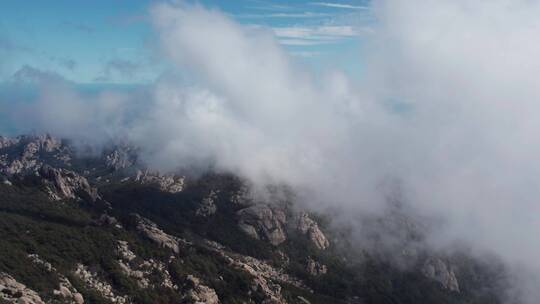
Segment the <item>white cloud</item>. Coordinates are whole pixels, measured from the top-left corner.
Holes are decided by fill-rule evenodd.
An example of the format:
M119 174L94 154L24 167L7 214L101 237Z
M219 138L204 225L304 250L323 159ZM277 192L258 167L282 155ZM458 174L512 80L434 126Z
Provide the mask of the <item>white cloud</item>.
M365 6L352 5L348 4L339 3L321 2L311 2L310 4L312 5L328 7L333 8L352 9L357 10L369 10L369 7Z
M328 25L324 26L309 27L305 26L283 27L277 27L273 28L275 35L283 45L313 45L333 43L337 43L344 40L354 38L370 32L370 28L361 28L348 25L338 26L340 25Z
M298 13L279 13L257 14L245 14L239 15L236 17L250 19L262 18L260 19L269 18L317 18L333 16L332 14L324 13L305 12L302 12Z

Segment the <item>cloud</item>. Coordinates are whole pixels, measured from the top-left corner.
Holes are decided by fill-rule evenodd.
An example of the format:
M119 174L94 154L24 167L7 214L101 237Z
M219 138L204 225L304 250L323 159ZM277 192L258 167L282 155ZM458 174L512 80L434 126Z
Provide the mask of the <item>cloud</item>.
M323 26L318 26L312 27L304 26L282 27L277 27L273 28L274 33L281 43L285 45L317 45L322 44L337 43L348 39L355 38L363 34L370 33L371 29L369 28L363 28L347 25L325 25Z
M137 118L139 114L145 112L144 101L148 96L144 88L133 90L129 94L121 90L106 90L94 92L81 91L76 84L66 79L54 72L41 70L30 66L25 66L20 69L7 82L15 88L19 87L30 93L16 100L12 100L11 111L7 112L19 132L47 131L62 137L73 139L75 143L84 143L100 147L109 140L117 139L121 136L127 134L126 129L130 127L130 122Z
M49 71L44 71L33 67L28 65L24 65L13 74L8 80L10 82L20 84L32 84L47 85L54 82L67 82L62 76L55 72Z
M257 14L246 14L238 15L239 18L253 19L262 18L260 19L269 18L317 18L333 16L331 15L333 14L323 13L305 12L302 12L298 13L279 13Z
M310 5L321 6L332 8L350 9L359 10L369 10L369 7L367 6L362 6L354 5L339 3L319 2L311 2Z
M279 4L278 4L266 1L254 0L249 0L249 2L256 4L254 5L247 6L247 8L262 10L276 11L291 10L295 8L289 5Z

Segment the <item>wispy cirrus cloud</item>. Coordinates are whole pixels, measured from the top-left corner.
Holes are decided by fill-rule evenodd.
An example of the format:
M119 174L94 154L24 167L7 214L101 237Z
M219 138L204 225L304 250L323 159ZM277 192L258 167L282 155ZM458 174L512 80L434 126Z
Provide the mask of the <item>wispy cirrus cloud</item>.
M253 4L246 6L246 8L253 9L261 10L274 11L280 11L293 9L293 7L289 5L279 4L274 3L266 1L256 0L252 0L248 1L252 3Z
M241 18L248 19L252 19L277 18L320 18L333 16L333 14L326 13L304 12L300 12L298 13L279 13L257 14L244 14L238 15L235 17Z
M367 34L372 30L368 27L358 27L347 25L327 25L323 26L317 26L311 27L307 26L277 27L273 28L274 34L282 45L315 45L332 43L336 43L344 40L353 38L363 34Z
M322 6L332 8L352 9L359 10L367 10L370 8L366 6L355 5L339 3L321 2L311 2L310 5L318 6Z

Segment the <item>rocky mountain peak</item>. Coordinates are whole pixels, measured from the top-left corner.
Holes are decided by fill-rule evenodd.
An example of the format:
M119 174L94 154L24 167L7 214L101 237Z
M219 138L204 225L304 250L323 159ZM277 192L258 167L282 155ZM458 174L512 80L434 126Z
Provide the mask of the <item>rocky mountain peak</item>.
M48 165L44 165L39 169L38 173L43 179L47 187L50 197L55 200L66 199L75 199L79 198L79 195L83 195L90 199L93 203L100 197L96 188L90 186L88 180L84 177L72 171L54 168Z

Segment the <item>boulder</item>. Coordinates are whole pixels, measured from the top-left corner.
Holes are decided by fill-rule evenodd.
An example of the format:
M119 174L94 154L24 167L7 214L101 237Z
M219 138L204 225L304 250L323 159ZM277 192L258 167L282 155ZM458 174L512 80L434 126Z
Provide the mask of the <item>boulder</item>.
M149 220L138 215L134 215L137 222L137 230L160 246L165 247L171 249L174 253L178 254L180 252L179 245L179 240L173 236L169 235L162 230L158 228L156 224Z
M329 247L330 243L324 234L320 229L318 225L314 220L310 218L308 214L304 212L296 216L296 229L302 234L306 235L317 248L323 250Z
M177 176L172 174L168 174L162 175L158 173L153 173L146 170L144 171L138 170L134 180L142 184L158 186L160 190L171 193L177 193L183 191L185 181L185 177L181 176Z
M286 223L286 216L284 211L275 207L273 208L267 205L255 205L241 210L237 212L239 228L248 235L256 239L265 240L276 246L284 242L287 238L285 233L284 226Z
M313 276L317 276L322 275L327 273L327 266L316 261L310 257L307 261L306 270L309 274Z
M107 167L116 171L130 167L134 165L136 161L136 155L137 153L133 147L127 146L117 146L113 151L109 153L104 156L105 163Z
M218 297L214 289L202 284L198 278L192 275L188 275L186 279L186 286L188 289L187 293L186 298L190 303L197 304L219 304L220 302Z
M37 292L28 288L23 284L17 281L11 276L8 274L0 272L0 299L1 299L10 303L38 304L46 304L40 297Z
M72 171L62 169L54 168L48 165L43 165L39 170L38 174L43 178L48 187L50 197L56 200L67 198L68 199L78 199L81 194L93 202L100 198L96 188L91 187L87 179L84 177Z

